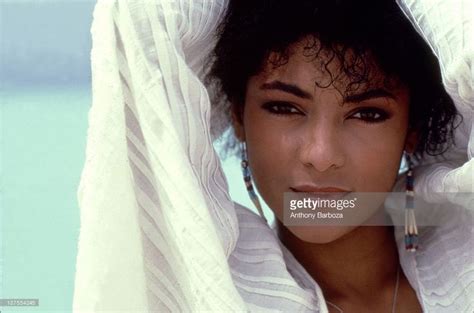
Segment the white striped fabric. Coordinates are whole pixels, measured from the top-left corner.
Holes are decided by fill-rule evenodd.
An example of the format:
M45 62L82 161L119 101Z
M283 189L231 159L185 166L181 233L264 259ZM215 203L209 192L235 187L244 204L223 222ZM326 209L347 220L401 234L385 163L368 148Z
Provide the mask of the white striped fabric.
M424 169L417 177L415 185L415 191L426 199L439 202L449 200L453 201L452 195L457 192L474 192L474 52L474 1L470 0L397 0L399 4L419 33L423 36L439 59L442 73L443 81L447 91L454 100L458 112L462 114L464 120L455 131L455 138L456 146L447 151L445 159L438 157L424 160ZM438 193L436 198L431 196L434 192Z
M77 311L93 312L102 310L131 312L170 311L176 312L234 310L246 310L245 303L236 290L227 263L227 257L233 251L238 235L238 223L218 157L212 146L210 131L210 105L207 92L197 75L203 71L204 60L212 47L213 31L225 8L223 1L104 1L96 3L92 28L93 46L91 54L93 82L93 103L90 111L86 160L78 193L81 211L81 222L73 309Z
M270 228L251 212L233 203L229 196L227 184L219 159L212 146L212 141L227 125L221 114L225 106L211 106L208 92L202 82L206 61L214 42L213 32L226 7L227 0L99 0L95 8L92 29L93 48L91 52L93 101L89 114L86 160L78 192L81 215L73 307L74 312L217 312L302 311L327 312L322 292L314 281L279 242ZM425 312L472 312L473 287L472 252L467 248L472 239L472 214L435 231L420 235L427 244L415 256L401 259L403 268L416 290ZM468 116L461 135L468 131L457 150L453 150L449 177L453 177L460 191L468 188L465 169L455 172L455 168L472 158L472 117ZM472 84L472 54L467 53L461 77ZM462 25L471 25L468 18L455 26L449 36L456 37L458 27L464 36L468 30ZM461 97L472 106L472 90L463 85ZM470 45L459 47L472 52L472 41L463 40ZM423 184L415 186L415 190L431 185L426 179ZM448 82L462 84L451 75ZM470 74L464 71L465 64L471 68ZM417 7L410 2L407 8ZM420 16L414 11L415 21ZM465 164L472 167L472 160Z

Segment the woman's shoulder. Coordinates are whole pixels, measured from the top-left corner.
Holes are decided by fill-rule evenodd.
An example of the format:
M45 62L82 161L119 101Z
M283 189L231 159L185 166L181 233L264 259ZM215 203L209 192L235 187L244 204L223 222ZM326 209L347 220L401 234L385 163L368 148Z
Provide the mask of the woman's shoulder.
M279 243L273 230L260 215L248 208L234 201L235 210L239 226L239 235L238 244L243 245L251 245L276 249Z
M403 224L395 224L395 238L397 242L401 264L407 278L412 286L417 292L418 297L427 312L474 312L474 210L468 206L438 200L444 197L438 197L434 193L430 199L423 199L415 195L415 213L418 226L418 248L416 252L406 251L404 239L405 229ZM402 173L398 178L392 192L397 195L385 203L386 208L391 216L403 217L405 208L404 185L406 174Z
M450 205L433 204L432 208L436 219L436 225L419 226L419 249L414 253L406 251L404 247L404 228L399 226L396 234L401 262L405 268L407 277L412 285L415 286L427 312L474 312L474 230L473 226L474 220L474 211L454 204Z
M301 286L290 273L287 267L284 253L277 237L273 230L260 215L234 201L235 209L239 225L239 237L234 250L229 257L229 263L233 280L237 289L247 304L251 304L252 308L258 311L299 312L319 312L319 301L313 290L309 290Z

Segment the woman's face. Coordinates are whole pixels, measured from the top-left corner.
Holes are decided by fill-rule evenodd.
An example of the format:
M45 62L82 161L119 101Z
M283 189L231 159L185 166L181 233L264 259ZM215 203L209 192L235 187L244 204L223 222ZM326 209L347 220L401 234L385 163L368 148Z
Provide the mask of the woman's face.
M319 188L333 187L352 192L390 192L396 179L407 135L409 111L409 94L407 89L400 84L393 84L387 89L382 73L375 68L370 79L370 86L364 86L344 96L338 90L345 90L348 78L341 77L328 87L320 88L314 83L328 81L330 74L321 70L320 62L303 54L303 41L295 45L287 63L274 69L270 64L259 74L250 78L248 82L243 114L243 125L233 120L237 138L246 141L248 157L254 183L262 197L275 214L278 220L283 224L283 197L285 192L304 191L307 185ZM333 241L354 229L356 226L319 227L289 226L289 230L304 242L325 243ZM331 74L336 73L339 65L335 60L328 65Z

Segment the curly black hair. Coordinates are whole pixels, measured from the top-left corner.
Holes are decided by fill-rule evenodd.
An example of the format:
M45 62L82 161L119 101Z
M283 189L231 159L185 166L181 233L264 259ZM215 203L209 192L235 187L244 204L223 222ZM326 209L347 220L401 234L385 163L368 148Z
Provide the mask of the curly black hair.
M410 92L410 110L409 125L418 131L418 142L414 155L420 160L426 152L429 156L443 154L454 141L453 134L457 113L453 102L443 86L438 60L429 47L413 27L394 0L357 0L230 0L229 6L217 32L217 43L215 47L208 79L213 80L220 92L214 101L230 101L233 106L239 106L237 112L242 112L245 98L247 81L252 76L261 72L271 53L275 53L280 57L271 61L275 67L285 64L291 55L290 46L309 36L313 38L305 47L305 52L316 59L324 51L326 63L321 63L321 70L327 71L331 78L331 82L315 82L319 87L323 88L331 85L343 75L351 80L345 89L338 91L344 94L355 90L370 83L373 61L380 68L387 78L385 84L395 79L406 85ZM335 58L340 66L337 72L331 72L327 66Z

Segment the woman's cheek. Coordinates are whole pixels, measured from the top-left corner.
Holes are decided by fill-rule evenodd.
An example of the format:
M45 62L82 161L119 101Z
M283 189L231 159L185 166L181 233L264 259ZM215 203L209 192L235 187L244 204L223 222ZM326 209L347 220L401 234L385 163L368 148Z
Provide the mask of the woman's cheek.
M260 122L260 127L252 127L246 128L247 147L250 167L252 172L252 179L259 192L270 207L275 208L279 206L283 203L283 194L289 174L287 167L289 163L295 165L295 160L290 162L291 155L287 142L287 135L282 128L277 127L273 124L268 124Z
M387 192L391 190L399 168L400 158L403 150L404 136L404 132L398 132L396 127L387 127L387 125L380 125L383 127L379 127L372 125L346 131L347 137L344 141L349 148L350 154L350 163L356 178L359 191L376 192Z

